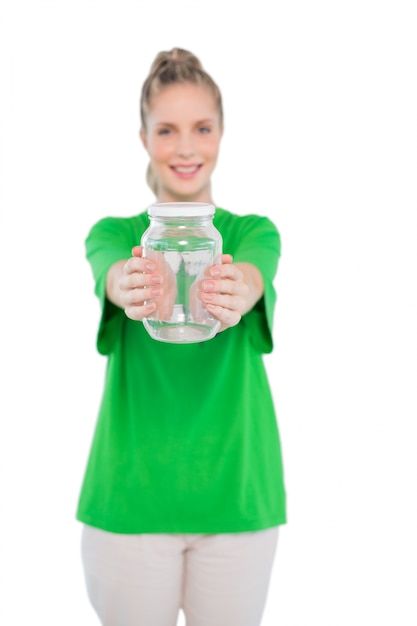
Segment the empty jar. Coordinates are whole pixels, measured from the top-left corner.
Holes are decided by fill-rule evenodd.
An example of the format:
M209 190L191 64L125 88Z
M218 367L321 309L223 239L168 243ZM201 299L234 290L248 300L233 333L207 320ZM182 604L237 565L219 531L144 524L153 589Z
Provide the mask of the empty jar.
M207 270L210 266L221 263L222 239L220 233L213 225L214 205L203 203L175 203L155 203L148 208L150 225L143 235L141 241L144 257L151 259L156 265L158 273L162 275L163 295L157 300L158 307L151 316L144 319L144 325L150 336L159 341L174 343L193 343L208 340L215 336L220 327L220 322L210 315L200 299L200 283L207 275Z

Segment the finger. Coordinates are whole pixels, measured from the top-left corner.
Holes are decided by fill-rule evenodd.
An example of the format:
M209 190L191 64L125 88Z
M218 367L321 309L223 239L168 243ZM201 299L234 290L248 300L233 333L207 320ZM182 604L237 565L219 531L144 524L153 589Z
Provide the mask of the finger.
M126 290L126 291L134 289L161 286L162 282L162 278L160 274L152 274L139 271L135 271L130 273L126 272L122 275L119 281L119 287L121 291Z
M245 302L244 298L238 296L225 294L211 293L201 293L201 299L205 305L212 304L210 305L219 306L230 310L235 311L240 315L244 308Z
M128 274L136 272L140 272L144 273L155 272L157 268L156 269L156 264L148 259L141 257L136 257L134 256L129 259L124 266L124 272Z
M228 264L216 265L212 266L209 271L209 276L217 279L220 278L230 278L234 280L243 280L243 274L241 270L235 265L227 263Z
M144 274L138 276L134 275L132 279L133 284L129 284L129 279L128 277L124 283L120 282L120 295L123 300L124 305L141 303L152 298L158 298L162 296L164 292L161 284L156 283L154 284L150 283L149 278ZM146 280L149 284L143 284Z
M201 289L201 293L209 294L216 293L221 294L238 295L243 297L247 297L249 289L247 285L241 281L234 280L228 279L219 279L217 280L206 280L202 282Z
M231 327L236 325L241 321L241 316L239 312L217 305L213 304L207 304L206 307L210 313L220 321L224 327Z
M146 304L140 306L134 305L136 306L128 306L124 308L126 316L135 321L142 321L145 317L149 317L155 310L157 306L155 302L150 302Z
M140 288L125 290L121 290L121 298L124 309L129 306L143 306L146 301L155 300L160 299L163 295L163 289L158 286L154 286L156 287Z
M209 266L205 268L204 275L208 276L213 275L219 275L220 269L223 263L224 264L231 264L233 263L233 259L232 255L228 254L223 254L221 257L221 263ZM211 274L212 269L214 272L214 274Z

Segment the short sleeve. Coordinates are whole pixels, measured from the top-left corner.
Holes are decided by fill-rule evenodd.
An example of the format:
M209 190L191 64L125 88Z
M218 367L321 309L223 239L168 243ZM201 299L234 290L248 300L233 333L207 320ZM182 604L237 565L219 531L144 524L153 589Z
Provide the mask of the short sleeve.
M109 268L117 261L130 258L133 245L130 230L121 218L104 218L95 224L90 231L85 242L87 258L91 266L95 282L95 292L100 301L101 313L97 337L97 349L100 354L107 355L111 353L116 341L120 334L125 318L123 310L111 303L106 296L106 278Z
M281 241L279 233L274 224L267 217L247 216L243 221L238 244L233 256L234 263L243 262L254 264L260 271L264 281L264 294L257 304L241 319L249 331L252 343L257 350L262 353L271 353L273 348L273 319L276 300L276 292L274 286L274 281L281 252Z

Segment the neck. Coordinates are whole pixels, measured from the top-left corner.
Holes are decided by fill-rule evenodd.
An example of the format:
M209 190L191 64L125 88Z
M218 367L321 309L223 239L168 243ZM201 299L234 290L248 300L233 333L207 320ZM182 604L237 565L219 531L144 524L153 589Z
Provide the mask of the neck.
M211 190L211 186L210 183L207 187L194 194L177 194L173 193L166 189L158 189L156 196L158 202L196 202L207 203L215 205L212 197Z

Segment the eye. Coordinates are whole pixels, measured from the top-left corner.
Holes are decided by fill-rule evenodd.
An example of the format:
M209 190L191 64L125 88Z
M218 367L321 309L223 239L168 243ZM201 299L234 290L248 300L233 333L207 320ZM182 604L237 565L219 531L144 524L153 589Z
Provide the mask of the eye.
M169 135L171 132L171 130L167 128L162 128L158 130L157 133L160 136Z
M198 128L200 134L207 134L211 133L211 128L210 128L206 126L201 126L203 127L199 127L199 130Z

